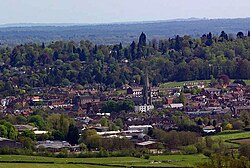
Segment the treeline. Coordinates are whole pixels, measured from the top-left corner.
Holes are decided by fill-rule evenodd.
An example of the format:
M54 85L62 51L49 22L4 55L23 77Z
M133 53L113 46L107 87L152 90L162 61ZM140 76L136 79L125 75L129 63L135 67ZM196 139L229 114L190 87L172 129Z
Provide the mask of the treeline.
M225 74L234 79L250 79L250 32L247 36L240 32L235 36L229 35L222 31L220 36L213 36L211 33L205 34L201 37L195 39L187 35L182 37L178 36L164 40L159 41L155 40L147 41L146 35L142 33L138 42L133 41L129 46L123 46L121 43L116 45L95 45L88 41L82 41L78 44L72 41L66 42L59 41L53 42L46 46L44 43L40 45L36 44L30 44L18 45L13 48L5 47L0 48L0 71L1 75L0 82L0 91L5 93L8 89L8 94L23 93L18 88L40 87L47 86L59 86L57 85L67 86L71 84L77 84L81 85L88 84L100 84L104 86L115 87L119 87L123 84L132 83L143 84L143 77L146 65L148 67L150 78L154 85L164 82L171 81L180 81L204 79L210 79L212 74L215 77L221 74Z
M9 115L0 118L0 137L7 138L14 140L16 140L22 143L26 149L34 149L36 140L37 141L52 140L56 140L67 141L72 144L78 144L79 135L79 131L77 127L75 125L75 121L66 116L62 114L50 114L52 115L44 114L47 112L38 110L34 112L35 114L26 118L22 116L13 116ZM35 127L39 129L40 130L44 130L48 131L48 134L44 134L40 136L36 136L34 132L32 130L28 130L28 129L19 133L18 134L18 130L13 126L16 125L27 125L27 124ZM43 115L40 113L44 113Z

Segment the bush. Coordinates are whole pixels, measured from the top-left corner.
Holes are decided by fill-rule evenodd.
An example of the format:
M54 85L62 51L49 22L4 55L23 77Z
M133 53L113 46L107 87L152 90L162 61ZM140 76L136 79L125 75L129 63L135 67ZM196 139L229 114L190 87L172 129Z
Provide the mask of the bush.
M196 149L197 147L197 152L200 153L204 152L203 151L206 147L206 143L201 139L200 141L195 144Z
M97 153L93 152L82 152L77 156L80 158L93 158L97 157Z
M246 157L250 159L250 145L248 144L242 144L241 146L240 144L239 151L240 156L242 156Z
M61 158L65 158L69 157L69 154L67 150L63 150L55 157Z
M205 150L204 148L203 154L208 157L210 157L212 155L212 151L211 150L206 148Z
M244 124L242 121L238 120L239 121L233 121L232 123L234 131L235 130L241 130L243 128Z
M191 145L183 147L183 150L185 154L197 154L198 152L197 148L193 145Z
M145 157L143 158L148 160L150 157L150 155L149 154L145 154L144 156Z
M23 148L25 149L8 148L1 148L0 151L0 155L14 154L15 155L33 155L33 154L32 150L28 149Z
M101 148L97 156L100 157L108 157L109 156L109 152L103 148Z

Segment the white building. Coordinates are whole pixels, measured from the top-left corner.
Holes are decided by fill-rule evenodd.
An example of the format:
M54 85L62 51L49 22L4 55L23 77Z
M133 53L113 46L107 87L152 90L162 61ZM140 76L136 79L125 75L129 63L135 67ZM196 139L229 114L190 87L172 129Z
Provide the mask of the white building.
M153 128L152 125L133 125L128 127L128 131L144 131L142 132L146 133L150 130L148 129L152 129Z
M171 109L172 108L174 109L183 108L184 107L183 103L173 103L169 105Z
M154 109L154 106L152 105L137 105L139 106L135 106L134 110L135 108L135 112L147 112Z

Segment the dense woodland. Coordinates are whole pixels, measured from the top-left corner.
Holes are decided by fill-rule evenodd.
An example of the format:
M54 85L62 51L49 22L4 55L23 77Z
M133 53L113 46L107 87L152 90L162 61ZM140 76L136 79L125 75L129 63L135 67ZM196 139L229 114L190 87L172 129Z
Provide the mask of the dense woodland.
M153 40L149 41L143 32L140 36L138 42L133 41L130 45L124 47L121 43L116 45L95 45L88 41L82 41L78 44L73 41L65 42L60 41L52 42L48 45L43 44L28 44L18 45L12 48L8 47L4 47L0 48L0 71L1 75L0 82L0 91L8 91L8 94L13 94L28 88L34 87L57 86L67 86L73 84L83 85L88 84L97 84L108 87L119 87L125 84L143 84L143 77L146 66L149 71L150 82L154 85L170 81L181 81L205 79L211 79L212 76L216 77L221 74L226 74L232 79L250 79L250 33L246 35L239 31L236 37L228 34L222 30L220 36L214 36L210 33L206 34L199 38L193 38L189 36L178 36L164 40Z
M164 39L168 37L173 37L176 35L189 35L196 38L201 36L204 32L211 32L215 35L218 36L222 30L223 30L229 34L235 34L240 31L246 32L249 28L250 18L224 19L205 19L189 18L191 19L159 21L143 22L120 23L102 24L54 24L14 24L0 25L0 45L6 45L13 46L17 44L22 44L31 42L40 43L44 42L47 44L53 41L59 41L57 40L67 41L72 40L78 42L83 39L88 40L96 44L116 44L120 42L124 45L129 45L132 41L137 39L138 35L143 31L147 33L148 39Z

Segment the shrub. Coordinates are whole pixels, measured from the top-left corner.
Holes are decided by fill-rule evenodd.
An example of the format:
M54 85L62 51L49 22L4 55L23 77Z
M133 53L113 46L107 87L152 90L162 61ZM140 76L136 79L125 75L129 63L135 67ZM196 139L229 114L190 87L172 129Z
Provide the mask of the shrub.
M212 151L211 150L206 148L205 150L204 148L203 154L208 157L210 157L212 155Z
M150 157L150 155L149 154L145 154L144 156L145 157L143 158L148 160Z
M242 144L241 146L240 144L239 151L240 156L244 156L245 157L250 158L250 145L248 144Z
M198 153L198 152L197 148L193 145L191 145L183 147L183 150L185 154L194 154Z

